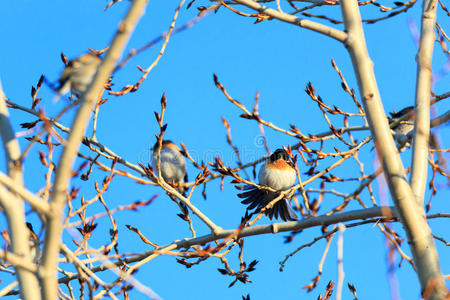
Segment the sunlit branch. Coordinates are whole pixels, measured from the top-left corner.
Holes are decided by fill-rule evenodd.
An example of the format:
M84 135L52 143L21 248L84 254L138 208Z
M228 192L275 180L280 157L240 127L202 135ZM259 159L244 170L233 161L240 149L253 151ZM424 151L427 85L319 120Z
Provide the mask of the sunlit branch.
M387 120L385 116L373 69L373 65L368 54L361 22L361 18L356 0L345 0L340 3L348 37L345 44L351 57L365 111L377 149L379 159L383 166L384 173L393 199L408 237L409 244L414 258L422 288L425 291L431 279L436 281L436 288L433 292L433 299L441 299L447 292L444 284L437 254L431 231L424 217L423 208L417 206L414 194L409 186L401 160L394 144Z
M415 101L415 128L413 138L413 148L411 168L411 176L410 181L412 190L419 205L423 207L423 202L427 176L427 157L429 144L430 122L430 96L432 80L432 70L431 65L435 36L434 30L436 23L436 16L437 0L429 0L423 2L423 7L420 40L419 43L419 51L417 55L417 69Z
M47 229L45 236L43 257L41 266L42 294L45 299L56 299L57 295L57 291L56 268L57 264L56 260L59 253L62 215L62 210L65 204L65 196L67 192L73 163L81 141L83 137L94 104L97 100L106 80L111 73L125 46L138 20L145 10L146 0L136 0L133 1L127 14L120 25L108 51L91 83L86 92L82 97L80 107L75 117L67 143L63 151L57 167L53 189L50 201L53 212L52 216L48 218Z
M279 20L285 22L293 24L304 28L309 29L328 36L341 42L344 42L346 38L346 33L325 25L314 22L307 20L301 19L295 16L272 9L251 0L235 0L235 2L246 6L259 12L260 13Z
M28 230L25 223L24 203L20 196L14 192L7 194L5 189L2 185L0 189L4 190L0 198L0 205L5 213L11 238L11 248L15 255L22 256L31 263L31 257L27 234ZM6 97L0 82L0 133L6 158L7 173L11 182L18 186L23 187L23 181L22 164L20 160L21 153L18 141L15 136L14 132L9 119L9 114L6 105ZM17 276L20 286L21 297L26 300L35 299L40 299L38 280L35 273L29 271L23 268L17 268Z
M398 215L394 207L374 207L367 209L357 210L328 216L324 215L305 219L294 222L275 223L267 225L257 225L243 229L236 238L266 234L270 234L282 232L297 231L308 228L319 226L326 226L339 223L362 219L374 218L369 222L378 222L377 218L385 218L385 220L398 221ZM236 232L235 228L230 230L224 230L218 235L210 234L194 238L174 242L146 252L110 263L105 264L92 268L92 272L99 272L118 267L124 263L131 263L136 262L157 253L163 249L172 249L170 250L188 248L194 245L203 245L210 242L224 238ZM76 274L64 277L59 280L60 283L65 283L78 278ZM450 214L436 214L427 216L431 218L450 218Z

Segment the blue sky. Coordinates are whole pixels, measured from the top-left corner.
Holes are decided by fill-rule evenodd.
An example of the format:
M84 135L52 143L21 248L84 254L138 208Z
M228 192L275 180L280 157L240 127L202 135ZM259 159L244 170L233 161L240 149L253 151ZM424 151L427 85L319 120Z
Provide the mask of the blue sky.
M162 59L137 92L121 97L105 96L110 100L100 108L98 140L132 163L146 162L158 129L153 113L158 110L161 94L166 93L168 104L165 120L168 124L166 137L177 143L182 141L198 161L212 161L214 155L220 155L227 165L236 166L236 159L226 141L221 116L230 122L234 144L240 148L245 163L265 155L264 148L254 143L260 132L255 122L239 118L241 111L226 100L213 83L213 72L234 97L251 109L257 90L260 95L260 113L263 118L285 128L294 123L302 132L311 134L327 131L328 127L315 103L303 92L309 81L326 103L356 114L357 108L341 88L339 78L329 62L334 59L351 87L357 90L350 59L342 45L328 37L273 20L253 25L253 20L236 15L222 7L217 13L206 17L193 27L173 36ZM30 90L43 73L51 82L57 79L63 67L59 54L63 52L69 59L86 52L88 48L101 49L108 45L129 4L125 1L116 4L105 12L106 1L69 1L0 1L0 38L4 46L0 50L0 75L5 93L12 101L25 106L31 106ZM337 281L336 245L337 237L332 241L320 283L309 295L301 287L308 284L317 273L317 269L325 244L324 240L303 250L288 261L284 272L279 272L279 263L286 254L320 234L319 227L301 232L291 244L283 244L285 234L256 236L246 239L244 256L247 263L255 259L259 261L254 272L249 273L252 283L226 288L233 278L222 276L216 269L222 267L217 259L210 259L188 270L169 256L160 257L141 268L135 276L142 283L150 287L164 299L240 299L241 295L250 294L251 299L317 299L318 294L323 293L329 280ZM386 112L414 104L416 46L407 20L420 27L420 6L418 2L409 12L373 25L364 25L366 39ZM110 207L148 199L155 194L161 194L151 205L136 212L120 212L116 215L119 231L119 248L121 252L140 252L150 249L124 227L127 223L138 228L155 243L163 244L189 236L188 227L176 216L177 208L159 188L134 184L130 179L116 178L104 197ZM345 284L349 282L355 286L360 299L387 299L391 297L387 277L385 238L372 224L346 230L344 234L344 252ZM237 227L245 209L239 202L234 188L226 178L223 193L218 181L207 185L208 199L204 201L199 191L194 195L193 203L219 225L228 229ZM143 45L168 29L178 1L150 1L146 11L129 43L126 52ZM119 90L123 85L137 82L141 74L135 66L148 67L158 54L161 43L137 56L115 75L113 90ZM418 300L420 290L416 276L409 264L405 262L396 270L401 298ZM30 190L36 191L43 185L45 172L40 165L37 150L44 151L42 146L34 146L34 151L25 160L25 183ZM434 200L430 213L450 211L446 181L439 177L438 183L443 189ZM44 85L38 96L45 98L40 105L49 116L59 111L67 102L50 103L54 93ZM296 143L295 139L266 128L268 143L272 151L281 146ZM108 242L110 225L106 220L101 220L91 247L99 247ZM198 5L208 5L209 1L196 1L189 10L181 9L177 25L183 24L195 17ZM429 222L436 234L448 239L448 220L438 219ZM34 121L33 117L21 112L11 111L13 127L21 132L20 123ZM450 274L450 251L438 243L443 273ZM361 154L367 173L373 171L374 155L369 144ZM72 185L82 188L80 193L88 199L94 195L93 182L76 181ZM357 174L358 166L352 161L335 170L336 175ZM446 58L436 43L433 69L437 71L445 64ZM448 74L434 85L435 94L447 93L450 82ZM338 198L330 196L324 200L322 213L340 203ZM441 127L439 132L444 148L448 148L449 127ZM331 186L347 193L356 188L352 183ZM232 267L238 269L237 251L233 250L229 257ZM380 13L365 7L362 11L364 19ZM198 235L208 234L207 228L195 220ZM444 101L435 106L438 114L445 112L448 108ZM74 111L62 118L62 123L69 127ZM340 19L339 6L325 10ZM106 282L116 278L108 271L100 274ZM409 166L410 150L401 155L405 165ZM0 288L12 278L2 272ZM443 26L448 25L448 19L440 12L438 18ZM140 292L132 291L132 299L146 299ZM100 204L90 208L89 213L104 211ZM190 179L195 178L197 171L188 164ZM64 232L64 241L72 248L71 236ZM362 125L361 119L354 118L349 125ZM350 299L351 295L345 285L343 299ZM332 117L336 125L343 126L342 119ZM104 178L102 172L94 170L97 180ZM366 191L363 195L365 204L371 204ZM4 216L0 220L0 229L6 228ZM359 133L354 135L360 140L369 133ZM404 236L400 225L395 223L394 227ZM22 138L20 147L25 148L28 142ZM36 216L29 214L30 221L37 223ZM373 184L378 202L378 184ZM307 167L299 163L299 169L306 171ZM406 241L402 248L409 254ZM320 169L329 164L331 160L321 164ZM355 202L349 208L361 208ZM264 217L259 223L270 223ZM319 187L317 181L310 188ZM0 167L5 170L3 159Z

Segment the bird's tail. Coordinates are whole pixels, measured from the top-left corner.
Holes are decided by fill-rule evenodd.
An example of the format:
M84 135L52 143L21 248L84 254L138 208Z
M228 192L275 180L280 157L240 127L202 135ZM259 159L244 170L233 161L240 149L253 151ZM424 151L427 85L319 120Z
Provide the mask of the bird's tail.
M236 186L236 188L244 191L243 193L239 193L238 197L242 199L241 203L247 205L248 205L247 210L253 210L255 211L251 214L258 213L268 205L268 204L279 196L279 193L276 193L264 190L259 189L249 185L244 186ZM293 221L297 220L297 216L290 206L287 200L283 198L274 204L272 208L265 211L265 215L269 217L272 221L273 216L276 219L280 218L284 221Z

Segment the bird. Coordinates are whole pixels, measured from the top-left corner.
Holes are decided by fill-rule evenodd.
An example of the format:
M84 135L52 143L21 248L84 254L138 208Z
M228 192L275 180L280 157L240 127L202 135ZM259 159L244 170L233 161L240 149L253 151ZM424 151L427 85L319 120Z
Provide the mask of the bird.
M236 186L239 190L245 191L236 195L243 200L240 203L248 205L247 210L255 209L253 213L258 213L272 201L278 197L279 197L281 191L289 189L295 184L296 178L296 172L290 159L287 153L284 149L277 149L274 153L270 155L262 167L260 168L258 176L259 181L259 185L266 186L278 191L279 192L273 192L255 187L250 185ZM265 215L269 217L271 221L273 217L276 219L280 218L284 221L294 221L298 218L288 203L287 199L283 198L274 204L272 208L265 211Z
M86 91L94 76L101 61L101 59L98 55L91 53L87 53L69 61L63 71L62 74L58 80L58 86L56 89L58 93L56 97L57 99L70 91L78 97L82 95Z
M26 225L28 230L29 238L29 242L31 253L31 257L33 258L33 262L37 264L39 264L41 259L41 255L40 240L36 233L34 231L31 223L27 222L26 221Z
M391 128L393 132L393 136L397 144L397 146L400 152L404 151L406 147L411 147L411 136L407 135L414 130L414 118L415 120L414 107L412 106L408 106L398 112L394 112L390 113L389 124L392 124L400 119L402 119L398 124Z
M40 263L42 251L41 253L40 242L40 240L36 233L34 232L32 224L28 222L26 222L26 234L28 237L28 243L30 250L31 260L32 258L33 263L38 264ZM8 232L4 231L3 233L2 231L2 236L5 240L7 244L7 247L8 251L13 251L12 243L11 238Z
M166 182L172 185L177 188L180 192L184 194L185 188L183 182L187 182L187 178L186 163L184 158L180 150L172 141L168 140L163 140L161 149L160 153L160 157L161 175ZM151 164L154 170L155 175L158 176L159 172L158 165L158 153L159 145L158 140L153 147L152 162Z

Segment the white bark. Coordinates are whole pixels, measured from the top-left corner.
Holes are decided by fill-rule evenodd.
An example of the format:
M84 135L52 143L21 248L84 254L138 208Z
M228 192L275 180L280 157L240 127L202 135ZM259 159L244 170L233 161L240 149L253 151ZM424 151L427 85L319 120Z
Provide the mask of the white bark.
M27 262L28 260L31 265L32 261L28 238L28 230L26 226L23 200L16 194L12 193L8 193L4 187L0 185L0 206L4 209L7 220L9 232L11 237L11 248L13 253L18 256L22 256ZM21 154L19 145L9 120L9 114L5 103L6 99L0 83L0 133L4 146L6 157L7 170L9 178L16 186L23 186L21 162L19 160ZM21 297L26 300L31 299L40 299L39 286L36 274L18 266L16 269L20 288Z
M57 299L57 292L58 284L56 274L57 261L60 248L60 238L62 230L62 218L68 190L69 181L71 177L72 167L93 108L104 87L104 84L114 68L137 22L143 13L147 2L146 0L134 0L131 4L129 11L121 23L108 51L97 72L91 84L82 98L81 103L74 120L69 137L57 166L54 185L51 196L50 202L52 213L48 218L47 229L45 236L43 257L41 269L42 293L44 299L52 300Z
M419 206L416 201L412 190L407 180L401 160L394 143L382 105L373 70L373 64L370 59L366 46L358 4L356 0L342 0L341 7L348 38L345 44L350 54L357 79L361 97L374 141L377 148L378 157L381 162L389 189L404 228L416 267L422 290L430 292L432 288L432 295L430 299L443 299L447 293L442 274L436 249L430 229L426 221L423 206Z
M432 70L431 66L435 36L434 29L436 25L436 14L437 0L424 0L423 5L421 32L419 46L419 50L416 58L417 62L417 72L415 102L415 114L416 118L414 135L413 140L413 151L411 169L411 176L410 181L413 192L419 205L423 207L423 201L426 184L427 174L427 160L429 143L430 127L430 100L431 92Z

